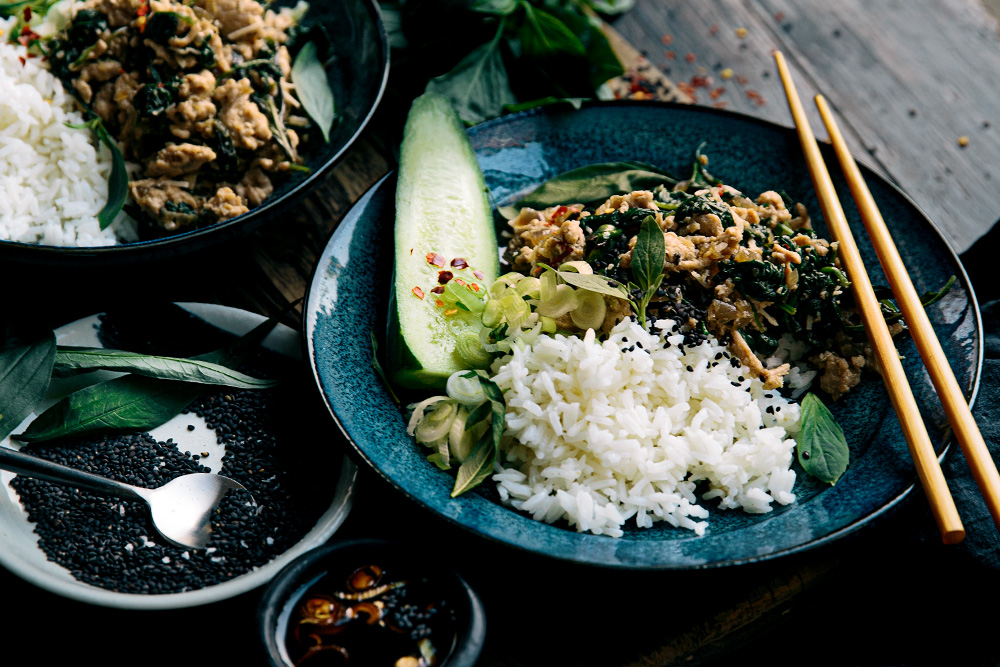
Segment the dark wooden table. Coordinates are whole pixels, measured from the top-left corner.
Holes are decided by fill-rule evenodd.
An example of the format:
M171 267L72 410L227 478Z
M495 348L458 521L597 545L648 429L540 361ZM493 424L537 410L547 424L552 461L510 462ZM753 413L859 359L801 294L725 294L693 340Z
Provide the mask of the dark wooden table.
M644 574L587 569L537 558L481 541L422 512L363 468L354 511L335 539L354 536L394 537L435 554L460 570L483 595L488 614L489 637L480 664L486 667L716 665L736 659L749 664L996 664L988 620L950 580L922 569L946 547L914 538L912 521L931 521L918 492L889 518L834 544L770 562L707 572ZM1000 127L992 128L1000 99L1000 41L994 16L974 0L842 0L757 0L705 2L639 0L634 10L612 22L615 30L698 104L718 105L791 124L770 56L775 47L787 54L803 97L822 91L836 108L854 152L898 184L941 227L957 251L964 250L1000 216L993 179L1000 179ZM400 103L391 97L332 176L293 213L228 246L169 262L99 271L61 271L0 267L10 316L35 318L55 326L129 300L204 301L272 314L305 294L316 259L345 211L393 164ZM0 617L10 649L43 666L88 658L117 663L220 665L261 663L254 618L259 591L223 603L187 610L141 614L94 608L63 600L1 572L0 587L5 603ZM297 327L301 316L295 312L286 322ZM625 45L620 48L632 63L635 54Z

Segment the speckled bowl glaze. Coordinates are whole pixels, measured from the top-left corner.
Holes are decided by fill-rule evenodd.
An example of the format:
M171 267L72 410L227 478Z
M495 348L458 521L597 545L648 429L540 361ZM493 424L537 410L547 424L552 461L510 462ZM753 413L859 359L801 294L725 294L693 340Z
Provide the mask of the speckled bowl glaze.
M373 187L349 213L334 234L317 267L308 298L305 332L315 376L333 416L362 458L401 491L431 511L479 535L532 552L588 564L636 569L690 569L759 561L821 545L857 530L904 500L917 480L904 438L884 388L875 374L832 407L852 448L849 469L834 487L814 483L799 470L795 503L761 515L712 509L704 537L660 523L648 530L628 529L622 538L602 537L540 522L501 504L491 482L454 500L449 497L453 479L425 459L426 452L406 435L404 419L372 369L370 330L382 334L391 272L395 182L391 174ZM707 139L711 173L752 196L769 189L784 189L819 218L819 209L794 130L757 119L709 108L643 102L586 105L581 111L538 110L508 116L473 127L469 132L488 185L499 206L511 203L544 180L572 168L604 161L639 160L684 174L694 148ZM978 387L982 354L982 328L976 300L960 261L936 228L904 194L868 168L861 169L897 243L918 292L938 289L954 274L958 279L946 297L927 310L965 395L972 401ZM947 420L911 339L899 341L903 363L938 453L943 456L947 448ZM888 285L838 169L833 178L874 285ZM838 164L831 150L823 146L828 166ZM825 225L815 220L820 233L826 235Z
M208 226L161 238L96 248L61 247L0 240L0 261L29 265L80 267L119 266L152 260L164 260L229 241L246 234L269 220L275 219L319 185L359 136L376 110L388 80L389 47L376 0L321 0L311 3L303 25L321 24L331 37L327 73L336 106L337 119L331 130L329 142L310 149L306 162L311 171L275 183L274 193L260 206L243 215ZM294 6L297 0L275 0L275 6Z

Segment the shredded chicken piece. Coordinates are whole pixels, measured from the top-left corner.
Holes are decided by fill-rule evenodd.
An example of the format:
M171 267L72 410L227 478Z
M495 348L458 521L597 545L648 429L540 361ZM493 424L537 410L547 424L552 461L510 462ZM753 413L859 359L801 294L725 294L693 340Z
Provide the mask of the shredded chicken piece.
M174 178L197 171L202 165L216 159L216 154L210 147L186 143L180 144L169 144L157 153L154 159L146 168L146 174L151 177L164 176Z
M238 195L229 187L223 187L218 190L215 196L205 202L204 209L213 214L220 220L226 220L248 212L249 208L245 205L242 198Z

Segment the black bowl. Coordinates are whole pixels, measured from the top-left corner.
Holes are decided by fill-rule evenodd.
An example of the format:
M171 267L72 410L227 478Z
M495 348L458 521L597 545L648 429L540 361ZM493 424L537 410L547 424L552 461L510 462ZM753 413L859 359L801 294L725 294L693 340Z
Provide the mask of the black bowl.
M245 234L286 211L321 183L363 130L375 111L385 89L389 68L389 47L376 0L316 0L312 2L303 25L322 24L330 36L331 56L327 71L338 115L330 134L329 142L312 151L306 162L311 171L304 175L295 175L275 185L275 192L263 204L243 215L202 228L151 240L92 248L67 247L7 241L0 241L0 262L14 262L35 265L79 267L116 266L157 259L165 259L224 242ZM275 6L293 6L297 0L276 0Z
M370 564L399 565L404 572L426 578L435 597L453 610L455 638L450 647L440 647L447 655L440 667L472 667L476 663L485 641L486 623L484 609L478 596L459 574L442 566L423 554L419 546L372 539L357 539L337 542L307 552L285 567L272 581L260 601L257 614L259 632L270 666L275 667L289 667L290 663L284 647L288 621L306 591L329 571L336 574Z

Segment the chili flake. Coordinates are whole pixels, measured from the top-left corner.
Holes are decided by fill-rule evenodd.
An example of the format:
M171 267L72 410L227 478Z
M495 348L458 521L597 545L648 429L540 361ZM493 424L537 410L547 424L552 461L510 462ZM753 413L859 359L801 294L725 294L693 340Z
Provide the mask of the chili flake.
M30 6L24 8L23 14L24 20L29 23L32 17L32 11Z
M668 34L664 34L661 38L661 43L662 41L663 45L668 46L672 43L673 39L672 35Z
M474 270L473 273L474 276L479 279L482 280L486 277L485 276L482 272L478 270Z
M710 93L710 98L714 100L721 96L725 91L725 87L719 87L714 89Z
M424 293L422 289L418 286L417 286L413 288L412 287L412 291L418 298L423 299L424 297Z
M442 300L438 299L436 301L435 299L435 303L438 307L442 307L444 306L444 302Z
M717 24L712 24L709 29L709 34L712 36L716 36L719 31L719 25Z
M430 290L433 293L437 294L441 294L445 291L445 287L443 285L439 285L434 287Z
M467 286L470 290L477 292L481 291L480 290L480 286L476 283L472 283Z
M440 271L438 274L438 282L443 285L450 281L453 277L453 273L450 271Z
M466 260L462 258L455 258L450 263L452 267L459 269L463 269L469 266Z
M445 258L437 253L432 252L426 254L426 261L430 264L439 267L444 267L446 262Z
M447 316L451 316L457 313L458 309L456 308L454 309L449 309L444 311L444 315Z
M20 56L18 58L23 68L26 64L26 60L24 57Z
M467 284L463 279L459 278L455 278L455 282L463 286L467 286Z
M690 63L694 63L696 60L696 55L692 52L690 52L686 54L685 58L686 62Z

